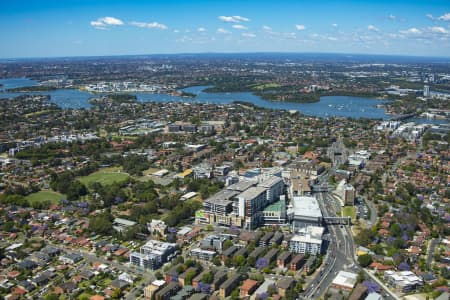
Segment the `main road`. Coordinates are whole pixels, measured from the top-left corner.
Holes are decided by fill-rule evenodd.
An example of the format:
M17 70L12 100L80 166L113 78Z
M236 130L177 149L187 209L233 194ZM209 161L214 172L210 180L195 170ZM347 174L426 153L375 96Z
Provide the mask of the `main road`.
M342 270L351 272L358 273L362 270L365 271L366 275L372 278L375 276L366 270L361 268L357 262L355 251L356 250L351 232L348 226L342 225L328 225L327 227L330 234L330 242L322 269L311 282L302 296L305 299L319 299L328 289L338 272ZM336 217L334 205L335 200L329 196L326 189L320 189L324 191L315 194L324 217ZM378 280L376 280L383 291L384 299L389 300L397 300L398 298L394 293L390 291L388 287L383 284ZM323 176L321 179L322 182L326 182L328 176Z
M335 277L339 271L344 270L355 272L359 272L360 268L355 262L353 240L347 228L342 225L328 225L328 229L330 240L322 269L311 282L303 296L308 299L317 299L326 292ZM336 216L332 207L327 198L327 191L315 194L324 217L334 217Z

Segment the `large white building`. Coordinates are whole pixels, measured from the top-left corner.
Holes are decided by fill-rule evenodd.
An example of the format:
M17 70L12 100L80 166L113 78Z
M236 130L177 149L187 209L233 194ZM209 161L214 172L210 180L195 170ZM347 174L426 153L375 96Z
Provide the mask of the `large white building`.
M289 240L289 247L291 252L304 254L307 253L314 255L320 254L322 249L322 239L324 231L324 227L312 226L308 226L298 230L296 235Z
M197 211L196 216L196 223L203 223L216 224L224 226L235 226L250 229L254 229L263 224L264 220L263 211L269 205L279 200L285 190L284 182L280 177L272 176L265 176L259 184L257 180L243 180L229 186L207 199L203 203L203 210Z
M292 202L292 207L289 208L288 215L289 218L292 222L293 230L295 231L309 225L318 226L322 226L322 213L317 200L315 197L306 196L302 196L298 197L294 196Z
M177 252L176 248L176 244L172 243L167 243L155 240L150 240L140 248L140 252L132 252L130 255L130 263L137 266L153 270L159 268L163 264L169 261L176 256Z
M285 190L285 186L283 181L282 178L274 176L270 176L270 177L258 184L258 187L262 187L266 189L266 199L267 203L265 204L270 204L278 200Z
M244 218L244 228L249 229L253 229L257 227L260 223L262 219L262 212L265 206L266 202L266 188L262 187L252 187L247 190L236 196L237 201L233 204L237 210L237 215L242 218Z

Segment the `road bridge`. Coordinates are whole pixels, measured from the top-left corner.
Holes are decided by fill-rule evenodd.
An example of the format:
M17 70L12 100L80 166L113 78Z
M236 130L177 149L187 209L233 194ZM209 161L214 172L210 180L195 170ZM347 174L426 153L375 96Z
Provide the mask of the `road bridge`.
M351 224L351 217L323 217L323 220L324 224L329 225L346 225L350 226Z

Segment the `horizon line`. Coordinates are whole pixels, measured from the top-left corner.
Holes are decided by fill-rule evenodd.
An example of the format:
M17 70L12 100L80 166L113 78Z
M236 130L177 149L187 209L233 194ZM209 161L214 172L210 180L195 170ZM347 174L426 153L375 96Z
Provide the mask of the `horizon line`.
M279 54L308 55L308 54L321 55L352 56L352 55L365 56L395 57L412 58L441 59L445 59L450 61L450 56L431 56L419 55L397 54L379 54L357 53L335 52L306 52L284 51L259 51L237 52L183 52L163 53L141 54L127 54L93 55L46 56L13 57L0 58L0 61L5 61L12 60L16 61L25 60L54 59L66 59L89 58L101 58L124 57L151 56L171 56L194 55L239 55L272 54Z

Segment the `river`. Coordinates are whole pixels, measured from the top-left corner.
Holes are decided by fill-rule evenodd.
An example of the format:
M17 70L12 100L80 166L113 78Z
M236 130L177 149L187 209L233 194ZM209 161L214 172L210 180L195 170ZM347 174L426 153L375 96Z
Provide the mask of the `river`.
M138 100L142 102L190 102L199 103L228 104L234 101L241 101L251 103L259 107L274 109L295 110L309 116L328 117L333 116L358 118L381 119L391 119L390 115L386 114L383 108L376 107L377 104L384 103L383 101L370 98L347 96L327 96L321 97L319 102L311 103L275 102L265 100L249 92L219 93L208 93L202 92L207 86L194 86L183 89L184 91L196 94L196 98L188 98L164 94L142 93L130 93L136 95ZM40 92L33 92L29 94L47 94L51 96L51 101L63 108L90 108L88 100L93 97L98 96L87 92L74 89L57 89L59 90ZM24 93L8 93L4 90L19 87L33 86L38 84L38 82L27 78L13 78L11 79L0 79L0 84L4 84L0 89L0 98L7 98L17 96ZM422 123L442 123L436 120L418 119L416 121Z

